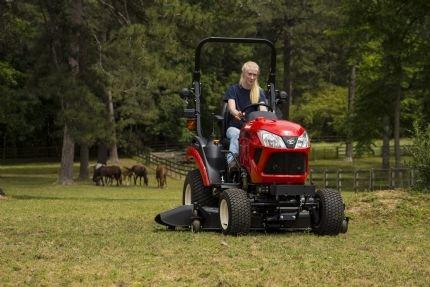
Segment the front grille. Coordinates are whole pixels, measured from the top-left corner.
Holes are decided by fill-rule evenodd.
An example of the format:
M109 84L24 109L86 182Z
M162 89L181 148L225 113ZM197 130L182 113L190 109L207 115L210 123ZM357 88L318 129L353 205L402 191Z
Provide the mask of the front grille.
M270 157L264 169L264 173L269 174L286 174L297 175L304 174L306 170L306 155L303 153L291 153L285 152L283 153L273 153Z

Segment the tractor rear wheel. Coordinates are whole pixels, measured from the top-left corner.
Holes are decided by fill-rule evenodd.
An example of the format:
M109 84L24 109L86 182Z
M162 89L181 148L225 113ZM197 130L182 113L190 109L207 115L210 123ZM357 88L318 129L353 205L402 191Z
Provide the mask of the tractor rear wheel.
M202 206L209 206L213 207L217 206L217 197L213 196L211 190L203 185L203 182L199 170L195 169L188 172L187 176L184 183L183 192L183 199L182 201L183 205L190 205L196 203Z
M316 197L319 204L318 209L313 212L318 212L318 222L312 222L312 231L319 235L336 235L342 232L342 226L344 219L344 206L342 198L339 192L331 189L323 189L317 191Z
M249 232L251 225L251 207L249 199L245 191L244 190L232 188L226 190L221 194L219 210L221 227L224 234L235 235L241 234L245 234Z

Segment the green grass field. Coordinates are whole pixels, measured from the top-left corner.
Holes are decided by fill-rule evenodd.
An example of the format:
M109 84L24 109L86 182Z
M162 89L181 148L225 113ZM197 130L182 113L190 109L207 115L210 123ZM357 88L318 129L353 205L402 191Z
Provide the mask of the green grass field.
M150 186L97 187L88 182L65 187L55 184L58 164L28 164L0 166L0 187L7 193L7 198L0 201L0 286L171 286L416 286L428 286L430 279L430 195L404 192L399 190L368 193L343 192L348 214L351 219L348 233L333 237L320 237L308 232L266 234L256 233L238 237L226 236L216 232L206 232L194 234L187 230L169 231L153 222L153 218L158 212L177 206L181 200L182 181L168 178L168 189L157 190L154 175L150 174Z

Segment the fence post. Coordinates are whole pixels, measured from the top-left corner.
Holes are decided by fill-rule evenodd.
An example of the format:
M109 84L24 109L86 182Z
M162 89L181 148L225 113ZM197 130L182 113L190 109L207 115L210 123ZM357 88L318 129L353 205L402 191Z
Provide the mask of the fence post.
M414 170L412 167L410 170L410 187L416 186L415 185L415 177Z
M342 186L342 169L338 169L337 172L337 188L339 193L341 192Z
M358 175L359 171L358 170L354 170L353 185L355 193L356 191L357 193L358 183Z
M389 172L389 184L390 188L393 188L394 186L394 179L393 168L390 167Z
M397 174L397 178L396 181L398 185L398 187L402 187L403 189L404 185L404 178L403 173L404 175L404 169L399 169Z
M327 188L328 186L328 182L327 169L324 169L324 187Z
M374 184L373 180L374 182L374 170L373 167L370 171L369 187L370 191L373 191Z

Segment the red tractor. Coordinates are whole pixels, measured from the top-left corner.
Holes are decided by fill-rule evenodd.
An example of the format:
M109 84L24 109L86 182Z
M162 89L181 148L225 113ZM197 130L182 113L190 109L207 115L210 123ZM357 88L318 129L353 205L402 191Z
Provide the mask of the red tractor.
M298 124L277 118L274 112L277 104L286 99L286 94L275 90L276 52L273 43L266 39L211 37L202 40L197 46L195 56L195 69L193 75L193 86L191 90L184 89L182 95L194 103L194 108L184 110L188 119L196 123L196 135L186 151L187 156L193 159L197 168L189 172L184 182L183 195L183 205L157 215L155 221L172 229L179 227L191 227L192 231L197 232L201 230L220 230L225 234L245 234L252 230L311 230L318 235L335 235L346 232L348 227L348 219L344 214L345 207L340 193L330 189L318 189L313 185L307 185L306 181L309 174L308 158L310 150L310 141L306 130ZM200 52L203 46L210 42L251 43L267 45L271 50L271 61L269 77L267 85L268 104L254 104L267 106L268 111L254 111L247 114L245 123L240 132L239 142L240 150L238 159L239 169L229 170L226 159L228 141L225 134L229 113L225 102L221 115L215 117L220 126L221 138L217 140L211 138L207 139L202 135L200 111L201 88L200 79Z

